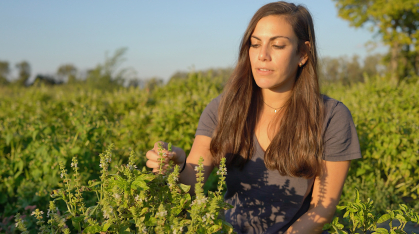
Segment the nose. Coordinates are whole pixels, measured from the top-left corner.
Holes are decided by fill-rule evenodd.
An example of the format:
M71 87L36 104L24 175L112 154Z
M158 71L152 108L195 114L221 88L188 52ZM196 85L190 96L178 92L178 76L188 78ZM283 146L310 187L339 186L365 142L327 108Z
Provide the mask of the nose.
M259 53L258 58L260 61L270 61L271 57L270 56L270 52L268 47L266 46L261 46L260 49Z

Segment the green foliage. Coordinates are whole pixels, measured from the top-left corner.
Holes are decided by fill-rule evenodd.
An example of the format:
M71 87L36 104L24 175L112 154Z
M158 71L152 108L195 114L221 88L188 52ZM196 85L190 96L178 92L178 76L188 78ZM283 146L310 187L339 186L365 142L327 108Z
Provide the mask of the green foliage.
M357 27L361 27L366 25L380 37L383 43L391 48L389 56L390 64L392 72L392 79L401 79L413 75L419 75L419 67L417 60L419 57L419 31L418 29L419 25L418 21L419 17L419 0L365 0L361 1L357 0L334 0L338 9L340 17L349 21L351 26Z
M121 48L117 49L111 57L106 56L103 64L98 64L95 69L90 70L87 76L85 81L86 85L92 88L103 90L112 90L116 88L121 87L125 79L128 79L127 74L130 70L126 68L124 69L119 69L119 67L124 60L125 60L124 55L126 52L127 48Z
M346 205L336 207L340 210L347 210L342 217L350 220L348 226L339 223L339 218L335 217L331 223L327 224L323 227L323 230L328 230L331 234L366 233L389 234L403 233L408 234L404 230L407 223L411 222L419 224L419 214L408 208L406 205L400 204L398 210L387 210L385 214L378 216L373 212L373 201L369 199L365 203L360 200L359 190L356 190L355 202L350 202ZM389 229L381 227L377 227L377 224L381 224L389 221ZM398 220L400 224L399 226L393 226L393 220Z
M29 78L31 73L31 69L30 65L27 61L23 61L16 64L16 67L18 71L18 78L13 83L18 86L22 86L21 87L25 86Z
M10 71L9 62L5 61L0 61L0 86L4 86L9 84L10 83L7 78L8 78Z
M363 159L353 161L344 189L342 197L343 202L351 200L354 189L359 188L362 199L370 198L376 201L380 201L374 209L378 213L384 213L387 209L396 208L398 204L406 202L418 208L419 180L419 132L419 85L403 82L398 86L390 84L379 77L368 78L365 84L358 84L348 87L335 85L324 88L324 92L328 95L343 102L351 111L358 133Z
M81 188L80 195L76 193L71 198L80 212L82 203L86 208L86 212L97 203L97 195L87 189L93 189L82 182L92 180L101 181L102 171L100 154L105 151L110 144L114 143L114 154L109 165L109 175L117 173L117 166L129 164L130 151L134 152L134 164L141 169L145 164L145 152L154 147L154 143L163 139L184 149L188 155L192 145L196 128L200 115L208 103L221 92L226 77L189 73L187 78L175 79L165 85L157 86L152 90L133 88L119 88L106 92L79 86L30 87L25 89L13 86L0 87L0 216L5 220L0 226L4 230L10 227L15 227L13 217L20 212L28 230L35 230L38 220L29 214L35 210L46 211L50 205L50 191L65 191L67 184L62 182L60 176L64 171L77 184L79 180ZM323 92L332 97L343 102L351 111L357 129L362 151L363 159L353 161L346 181L341 199L342 203L352 201L355 188L359 188L359 195L361 200L371 199L378 202L371 209L371 213L378 216L386 214L387 210L397 210L402 203L417 211L419 207L418 197L419 191L419 118L419 83L402 82L397 86L390 84L381 78L365 76L365 83L357 83L350 86L345 86L335 83L323 86ZM203 193L209 196L211 191L219 191L219 177L214 170L203 188ZM66 210L80 216L73 207L56 202L56 207L61 211ZM123 179L128 180L126 176L120 173ZM74 171L75 163L78 169Z
M319 66L319 78L322 82L330 85L334 83L339 83L345 85L349 85L361 82L364 82L364 76L384 75L385 67L381 63L382 58L383 56L379 54L373 54L368 56L361 62L359 56L354 55L350 58L347 56L342 56L333 58L327 56L320 59Z
M154 142L164 139L184 149L188 154L191 147L200 114L208 103L221 92L222 86L218 77L210 77L199 74L190 74L188 79L178 81L169 85L157 87L151 92L133 88L121 88L108 92L78 87L32 87L24 89L16 87L0 87L0 168L0 217L8 218L19 212L23 215L31 212L28 207L35 205L42 210L46 210L49 204L49 191L65 186L59 179L60 171L59 162L63 162L66 169L70 171L73 156L78 158L79 175L82 181L100 179L100 155L111 143L115 143L115 155L111 168L128 161L130 151L133 150L138 159L135 164L140 168L145 165L145 152L154 147ZM83 197L88 207L94 203L95 196L86 193ZM28 228L34 228L35 220L28 220ZM209 181L218 182L214 172ZM0 229L12 225L0 223Z
M216 193L211 191L207 197L203 195L203 158L201 157L195 170L197 171L196 198L191 197L188 193L190 186L178 183L179 171L177 164L172 172L154 174L144 169L140 171L136 169L134 154L130 154L129 163L118 166L117 174L110 174L109 169L112 156L112 144L105 154L100 155L101 176L99 182L89 181L89 186L82 186L78 171L78 160L74 157L71 166L74 171L72 178L68 176L62 163L61 168L61 176L64 180L65 185L64 189L54 191L52 195L55 201L63 199L66 204L67 210L61 215L52 201L47 215L51 217L46 224L43 220L43 212L38 209L31 214L36 217L39 233L70 233L71 230L78 233L95 233L99 232L112 233L227 233L233 233L233 227L218 217L219 213L232 207L223 201L223 196L221 192L225 179L226 171L225 158L221 161L218 173L221 177L219 189ZM86 209L82 197L82 192L96 193L98 202L94 205ZM25 233L27 229L18 214L16 226ZM160 144L159 152L163 151ZM171 167L166 171L171 171ZM162 158L166 157L159 154Z

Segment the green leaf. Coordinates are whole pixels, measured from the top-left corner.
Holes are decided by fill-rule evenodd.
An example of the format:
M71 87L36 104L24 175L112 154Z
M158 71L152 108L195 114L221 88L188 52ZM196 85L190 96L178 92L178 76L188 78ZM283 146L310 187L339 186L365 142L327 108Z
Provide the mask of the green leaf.
M406 218L402 215L398 214L397 214L395 218L399 220L401 222L407 222Z
M179 185L181 190L185 193L186 193L190 190L191 186L190 185L180 184Z
M234 229L233 230L233 226L229 223L225 221L222 221L223 227L223 228L227 229L228 233L232 233Z
M358 189L356 189L356 194L355 203L359 203L360 201L360 197Z
M125 179L120 176L115 174L114 177L115 179L116 177L115 183L119 188L124 190L125 191L129 191L130 187L130 186L129 182L125 180Z
M375 229L376 233L381 234L388 234L389 233L387 229L383 228L379 228Z
M391 218L389 214L385 214L381 216L377 221L377 223L381 223L385 222Z
M36 130L32 132L32 139L35 140L39 132L39 130Z
M136 179L141 178L141 180L149 182L155 179L156 177L156 175L152 174L143 174L141 175L135 179L138 180Z
M149 220L148 219L145 223L146 226L156 226L157 224L157 219L154 217L150 217Z
M71 154L76 155L74 154L78 154L81 150L81 148L77 146L71 149Z
M83 221L84 217L85 216L77 216L79 217L75 217L71 218L73 226L78 230L81 231L81 228L80 223Z
M130 234L131 232L130 227L129 229L128 225L126 225L122 226L119 230L118 233L123 234Z
M345 231L341 230L337 230L337 233L340 234L349 234Z
M87 233L93 234L98 232L102 232L100 231L102 230L100 226L96 225L92 226L90 226L84 229L83 232L84 233L88 234Z
M149 188L146 183L143 179L144 178L138 177L137 177L135 181L132 182L131 187L134 189L138 190L138 189L142 190L146 190L149 189Z
M102 183L100 182L102 181L97 181L95 182L94 182L90 185L87 187L92 188Z
M7 202L7 198L8 198L6 194L5 193L1 193L0 196L0 204L3 204Z
M103 229L101 230L106 232L112 224L110 223L105 223L102 228Z

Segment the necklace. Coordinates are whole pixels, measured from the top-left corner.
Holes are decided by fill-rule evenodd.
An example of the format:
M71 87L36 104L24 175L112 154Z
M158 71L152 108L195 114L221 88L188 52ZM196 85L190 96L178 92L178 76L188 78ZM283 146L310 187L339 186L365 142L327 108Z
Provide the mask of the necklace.
M264 104L265 104L269 107L273 109L275 113L283 108L285 106L278 107L280 108L275 108L269 105L265 102L264 101L263 99Z

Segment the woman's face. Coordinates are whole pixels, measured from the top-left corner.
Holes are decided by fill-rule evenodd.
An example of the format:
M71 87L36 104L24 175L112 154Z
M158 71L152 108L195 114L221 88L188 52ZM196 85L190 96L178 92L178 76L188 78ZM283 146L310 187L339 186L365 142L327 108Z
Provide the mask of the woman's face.
M292 89L295 79L298 67L300 62L305 63L306 60L297 52L298 40L291 25L286 20L284 16L272 15L260 19L251 37L251 45L249 49L249 55L253 76L257 85L263 89L269 89L278 92L284 92Z

